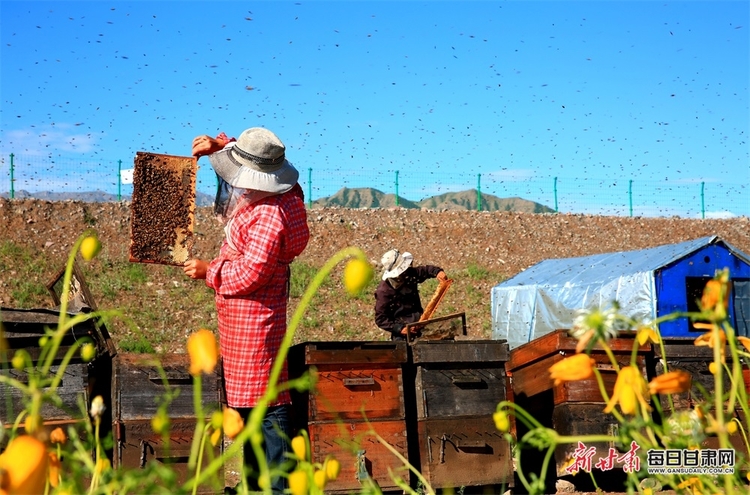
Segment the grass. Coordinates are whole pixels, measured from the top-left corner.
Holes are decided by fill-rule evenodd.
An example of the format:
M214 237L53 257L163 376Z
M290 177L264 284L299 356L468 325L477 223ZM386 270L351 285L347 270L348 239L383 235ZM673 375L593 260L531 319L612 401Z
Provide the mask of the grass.
M150 264L131 263L116 253L110 255L106 250L91 262L78 262L93 300L99 309L120 309L128 320L117 319L107 322L107 329L118 348L123 352L184 352L187 335L200 328L217 329L214 293L203 282L189 279L183 274L181 267ZM352 297L344 289L342 281L343 265L336 267L317 292L304 316L295 342L345 340L387 340L388 335L374 324L374 293L379 282L378 272L359 295ZM0 244L0 269L4 275L0 285L1 306L13 308L48 308L54 305L45 285L62 269L62 262L49 261L44 253L3 240ZM464 267L447 274L455 281L437 312L436 316L465 311L469 335L479 338L490 338L489 291L501 278L498 274L483 268L473 261ZM297 260L291 264L290 299L290 316L319 267ZM427 304L437 287L437 281L432 279L419 286L423 304Z

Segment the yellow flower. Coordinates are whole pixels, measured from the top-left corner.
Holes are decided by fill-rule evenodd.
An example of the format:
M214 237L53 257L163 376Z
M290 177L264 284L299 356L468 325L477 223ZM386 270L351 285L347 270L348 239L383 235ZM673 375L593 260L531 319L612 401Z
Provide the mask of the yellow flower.
M291 444L293 452L299 460L306 460L306 441L304 437L299 435L292 439Z
M102 458L97 459L95 466L95 472L96 474L100 474L110 469L111 468L111 464L110 460L105 457L100 457Z
M738 336L738 340L745 349L749 352L750 352L750 338L742 336Z
M648 383L649 394L653 395L660 394L672 394L685 392L689 390L691 386L692 375L691 374L681 370L676 370L657 376Z
M314 485L315 484L321 491L325 487L327 480L325 471L321 470L316 470L313 476Z
M725 319L729 301L728 292L728 272L724 271L716 276L718 277L708 281L704 289L701 299L700 304L702 311L711 312L720 319Z
M50 442L54 444L63 444L66 442L67 438L65 433L61 427L56 427L50 434Z
M290 473L288 477L290 493L293 495L307 495L308 491L308 479L307 475L304 471L300 470L296 470Z
M711 374L714 375L718 372L718 367L716 363L717 362L711 362L709 363L709 367L708 367Z
M49 459L44 444L34 437L27 435L22 435L11 440L4 452L0 456L0 473L4 473L2 488L8 495L23 494L43 493L45 484Z
M24 428L27 433L31 434L35 434L43 425L43 421L41 417L37 414L30 414L25 418Z
M81 357L84 362L88 362L92 360L96 357L96 348L92 343L87 343L82 346L80 350Z
M713 349L717 343L715 336L714 324L697 322L693 324L695 328L709 330L695 339L694 344L696 346L707 346ZM725 356L726 336L724 331L719 329L715 332L718 336L722 363L725 363Z
M214 430L210 437L210 442L212 446L216 447L221 439L222 437L222 430L220 429L216 429L218 430Z
M507 413L504 411L498 411L493 414L494 423L497 429L501 432L507 432L510 427L510 422Z
M99 240L94 234L83 239L80 246L80 251L82 256L84 260L89 261L97 255L101 249L101 244Z
M619 404L623 414L635 414L638 404L642 405L643 410L650 410L650 406L646 403L645 396L648 391L647 385L639 369L633 366L628 366L621 369L616 380L613 393L603 412L607 413L611 412L616 404Z
M690 488L690 489L693 494L697 494L702 493L703 489L703 485L701 480L697 477L692 477L680 483L677 488L680 489Z
M187 348L190 360L190 366L189 371L191 375L198 376L202 373L209 374L213 372L218 362L219 350L214 333L206 329L202 329L193 333L188 337Z
M50 451L49 456L49 482L52 487L56 487L59 485L61 473L61 463L56 453Z
M160 409L156 413L151 420L151 424L152 430L156 433L160 435L167 433L170 427L170 419L164 410Z
M336 480L339 475L341 467L339 461L332 457L327 459L325 463L324 470L325 468L326 478L329 480Z
M244 429L244 423L243 419L238 411L232 408L224 408L222 427L227 437L233 439Z
M367 261L357 258L351 260L346 264L343 275L344 279L344 284L350 295L357 295L364 289L373 277L373 268Z
M576 354L559 361L549 368L550 378L554 380L554 385L558 385L563 382L581 380L589 378L593 375L593 367L596 361L585 354Z
M737 423L735 419L731 419L726 425L726 430L729 435L736 433L738 428Z
M660 340L659 334L651 327L641 327L637 332L636 338L640 346L642 346L649 342L649 341L655 344L659 344Z

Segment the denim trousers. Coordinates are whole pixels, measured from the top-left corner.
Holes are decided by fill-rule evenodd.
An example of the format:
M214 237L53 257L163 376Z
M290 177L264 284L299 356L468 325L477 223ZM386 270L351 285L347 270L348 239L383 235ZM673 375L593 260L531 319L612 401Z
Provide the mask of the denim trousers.
M262 424L262 431L264 440L263 447L267 464L270 470L278 475L278 467L287 473L293 463L285 453L291 452L290 442L291 432L291 408L288 404L279 406L269 407ZM244 462L250 490L258 490L257 481L259 470L258 463L249 441L244 444L243 449ZM271 478L271 487L274 494L282 494L287 487L287 477L276 475ZM248 408L236 408L247 424L252 409Z

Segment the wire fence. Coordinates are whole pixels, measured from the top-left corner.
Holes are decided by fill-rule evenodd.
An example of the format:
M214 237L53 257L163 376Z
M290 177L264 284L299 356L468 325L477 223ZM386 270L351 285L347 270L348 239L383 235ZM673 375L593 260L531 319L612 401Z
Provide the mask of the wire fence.
M400 206L407 206L448 193L469 193L462 196L476 198L471 205L472 209L487 210L492 207L492 198L519 198L537 203L561 213L615 216L708 218L750 217L750 198L746 176L734 182L720 182L665 180L642 180L638 178L534 177L464 171L410 170L349 170L322 167L310 168L300 167L300 183L311 208L318 199L332 197L344 188L357 190L367 188L394 195ZM67 158L9 154L0 158L0 196L17 199L27 197L55 200L76 199L87 201L112 201L129 200L131 195L132 160L81 161ZM204 157L199 162L196 187L198 205L211 205L217 186L216 176Z

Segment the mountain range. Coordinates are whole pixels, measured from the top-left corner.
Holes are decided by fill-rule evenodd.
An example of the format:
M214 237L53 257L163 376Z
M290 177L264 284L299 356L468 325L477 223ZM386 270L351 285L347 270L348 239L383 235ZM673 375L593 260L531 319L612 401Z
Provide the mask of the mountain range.
M342 188L333 195L317 199L312 202L312 208L337 207L358 209L363 208L389 208L398 206L402 208L444 210L477 210L478 199L476 190L472 189L460 192L451 192L429 197L417 202L398 196L398 205L394 194L387 194L373 188ZM481 193L481 211L510 211L530 213L554 213L553 209L542 204L516 197L504 198ZM70 193L66 192L30 192L22 190L15 192L14 197L18 199L32 198L53 201L76 200L86 202L113 202L118 200L116 195L100 191ZM214 199L213 195L196 192L196 206L211 206ZM131 196L121 196L122 200L129 201ZM8 198L8 193L1 193L0 197Z

